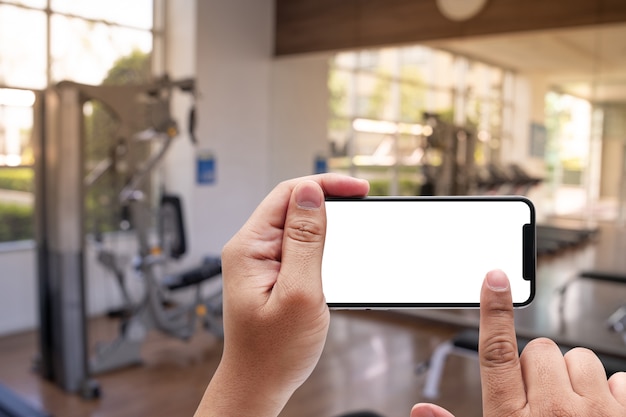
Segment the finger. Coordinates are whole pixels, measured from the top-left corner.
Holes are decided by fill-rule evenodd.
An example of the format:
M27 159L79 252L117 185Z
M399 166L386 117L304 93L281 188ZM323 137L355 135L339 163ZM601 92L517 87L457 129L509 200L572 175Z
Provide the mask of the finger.
M549 407L551 403L545 399L571 398L573 394L573 390L565 361L563 355L557 345L552 340L545 338L538 338L531 341L524 349L521 356L521 361L525 383L527 388L527 397L530 404ZM544 410L549 413L554 410Z
M622 406L626 407L626 372L617 372L610 377L608 381L609 388L613 396Z
M281 265L276 289L280 291L279 295L288 296L294 298L299 302L323 302L323 297L321 281L321 266L326 228L326 219L323 190L318 183L310 180L305 180L296 185L291 196L285 220L282 243Z
M514 323L513 305L509 282L507 277L502 271L496 270L488 273L481 289L480 310L479 354L483 401L484 416L510 415L523 408L526 403L525 389L519 359Z
M609 399L610 392L608 384L606 382L606 372L602 363L592 350L582 348L576 348L569 351L564 355L564 359L572 388L579 395L590 398L600 398L601 395Z
M310 180L319 184L326 196L349 197L359 197L367 195L369 188L369 184L367 181L347 176L336 174L323 174L289 180L282 183L275 187L254 212L249 221L253 224L264 226L268 224L274 227L282 228L284 224L286 211L288 206L291 194L296 185L303 181Z
M436 405L427 403L419 403L414 406L411 411L410 417L454 417L454 415L445 409Z

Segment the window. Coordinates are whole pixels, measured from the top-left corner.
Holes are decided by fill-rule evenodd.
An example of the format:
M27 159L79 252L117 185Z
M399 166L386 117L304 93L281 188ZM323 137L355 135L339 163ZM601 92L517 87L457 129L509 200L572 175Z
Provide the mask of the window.
M33 106L35 99L35 94L29 90L0 88L0 241L31 239L33 235L32 209L34 200L33 191L33 172L31 168L33 161L33 151L29 141L33 124Z
M545 97L545 125L547 142L545 147L546 151L545 158L548 176L545 180L550 183L554 199L554 212L563 215L584 211L589 195L587 188L590 178L592 162L591 144L593 119L592 107L590 102L581 98L555 92L549 92ZM601 128L602 122L595 124ZM596 183L600 182L595 178Z
M103 83L116 84L145 81L150 77L152 46L160 35L153 24L155 0L103 0L97 1L65 0L0 0L0 242L33 239L33 154L32 143L35 92L60 81L66 80L95 85ZM100 158L102 150L93 144L99 140L89 125L107 123L103 110L94 103L89 105L91 112L86 111L87 165Z
M510 96L512 73L503 69L423 46L404 47L339 53L332 60L329 74L330 114L328 129L331 155L329 169L367 178L372 185L372 194L414 195L420 193L426 177L425 166L442 165L444 157L438 146L433 116L443 125L467 129L473 132L475 139L473 162L482 164L497 158L498 147L502 138L510 134L512 107ZM459 145L459 153L464 152Z

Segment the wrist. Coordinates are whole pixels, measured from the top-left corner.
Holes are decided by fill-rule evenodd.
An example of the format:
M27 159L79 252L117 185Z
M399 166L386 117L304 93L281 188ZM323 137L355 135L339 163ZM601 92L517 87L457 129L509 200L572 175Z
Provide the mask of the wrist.
M255 374L254 370L247 367L237 366L237 363L231 363L223 358L208 386L194 417L239 417L244 416L267 417L277 417L288 400L291 393L279 388L274 387L269 381L264 381Z

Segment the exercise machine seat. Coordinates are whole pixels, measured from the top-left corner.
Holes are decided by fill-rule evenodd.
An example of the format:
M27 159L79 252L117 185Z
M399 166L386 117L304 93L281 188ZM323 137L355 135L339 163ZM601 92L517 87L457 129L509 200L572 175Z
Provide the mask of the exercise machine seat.
M478 330L471 329L469 330L464 330L453 337L452 344L456 347L468 350L478 351L479 338L479 334ZM597 353L597 355L603 364L608 377L617 372L626 370L626 358ZM518 336L517 338L518 350L520 354L525 347L532 339ZM564 354L574 347L559 344L559 348L563 354Z
M422 393L425 398L432 399L439 397L439 385L444 372L445 362L450 354L460 355L478 358L479 333L477 329L468 329L458 333L451 339L440 344L433 352L430 359L427 364L428 372L424 387ZM626 356L624 357L597 353L598 357L604 366L607 377L617 372L626 370ZM518 351L521 352L532 339L528 338L517 336ZM559 347L563 354L572 348L561 344ZM423 371L426 367L421 363L417 368L418 373Z
M199 284L205 281L221 274L222 269L220 257L206 257L201 265L178 274L169 276L164 279L163 283L167 289L174 291L180 289Z
M626 273L620 272L607 271L593 270L585 270L579 273L579 278L589 279L594 280L622 284L626 283Z

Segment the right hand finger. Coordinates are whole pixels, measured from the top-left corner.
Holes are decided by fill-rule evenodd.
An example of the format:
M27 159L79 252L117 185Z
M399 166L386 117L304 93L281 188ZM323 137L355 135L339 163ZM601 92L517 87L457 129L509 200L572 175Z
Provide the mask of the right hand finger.
M411 411L410 417L453 417L455 416L443 408L433 404L425 403L419 403L414 406Z
M608 381L609 388L612 394L617 401L624 407L626 407L626 372L617 372L610 377Z
M482 287L480 305L480 323L479 348L480 366L483 400L483 412L485 416L497 416L512 415L524 408L527 402L525 388L519 358L514 323L513 305L509 282L504 272L496 270L488 273Z

